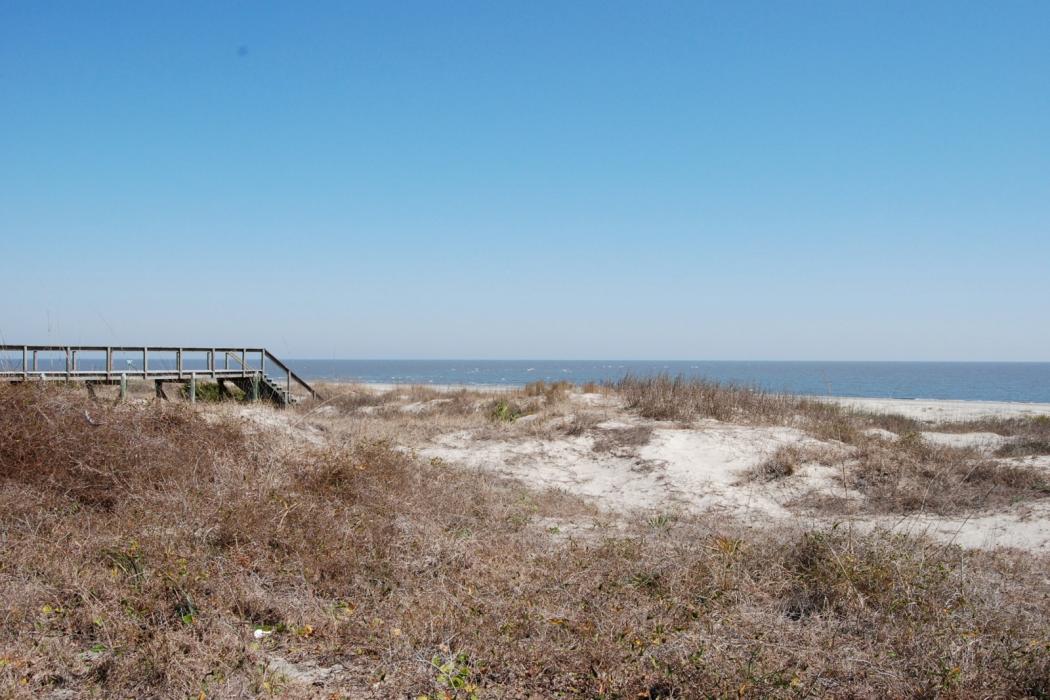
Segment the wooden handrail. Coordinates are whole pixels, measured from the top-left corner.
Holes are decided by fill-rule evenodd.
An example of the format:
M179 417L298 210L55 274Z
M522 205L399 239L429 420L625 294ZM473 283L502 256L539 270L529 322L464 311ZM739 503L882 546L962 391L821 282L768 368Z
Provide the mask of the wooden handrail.
M293 381L314 397L318 397L316 390L269 350L261 347L220 347L59 345L48 344L33 345L0 344L0 352L13 352L21 355L20 369L8 370L0 366L0 380L58 379L75 380L111 380L115 377L137 377L161 379L182 378L186 371L183 365L185 353L205 353L205 370L192 370L196 375L223 378L258 373L265 376L267 359L287 374L286 390L290 396ZM77 354L85 352L105 353L104 366L100 369L82 369L78 362ZM40 369L38 354L42 352L63 353L65 360L61 369ZM175 353L175 370L150 368L149 359L152 353ZM113 367L114 354L133 353L140 356L142 369ZM248 356L257 354L260 360L259 369L248 365ZM230 369L228 359L231 355L239 365L239 369ZM216 358L221 352L225 358L222 368L218 367Z

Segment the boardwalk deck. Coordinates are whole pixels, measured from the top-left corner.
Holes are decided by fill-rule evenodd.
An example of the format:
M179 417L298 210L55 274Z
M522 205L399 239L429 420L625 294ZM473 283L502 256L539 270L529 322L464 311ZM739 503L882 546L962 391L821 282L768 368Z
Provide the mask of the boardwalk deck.
M160 396L164 382L182 382L194 387L200 380L215 380L221 385L228 380L256 399L267 399L284 406L297 398L296 391L315 398L318 392L266 348L51 345L16 345L2 344L0 348L0 381L15 382L42 381L84 382L90 384L120 384L124 392L129 379L155 380Z

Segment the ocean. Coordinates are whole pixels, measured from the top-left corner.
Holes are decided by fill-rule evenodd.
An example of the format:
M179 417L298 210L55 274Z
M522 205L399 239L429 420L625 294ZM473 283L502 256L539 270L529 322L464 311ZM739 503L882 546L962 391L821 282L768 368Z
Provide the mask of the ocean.
M304 379L377 383L493 385L522 385L532 381L611 382L630 375L647 376L662 373L702 378L784 392L819 395L883 398L917 398L1050 403L1050 363L934 362L636 361L482 360L328 360L304 359L286 361Z
M349 360L285 359L286 363L306 380L394 384L521 385L534 381L615 382L626 375L645 376L666 373L798 394L856 397L976 400L1050 403L1050 363L952 362L712 361L408 360ZM21 353L0 354L0 370L20 370ZM40 369L62 369L65 363L64 356L40 357ZM81 369L99 369L105 366L102 358L85 353L80 360ZM116 363L130 371L141 369L141 355L130 354ZM151 368L175 367L174 357L150 357ZM186 370L201 370L206 367L203 357L185 359ZM257 367L257 358L250 363Z

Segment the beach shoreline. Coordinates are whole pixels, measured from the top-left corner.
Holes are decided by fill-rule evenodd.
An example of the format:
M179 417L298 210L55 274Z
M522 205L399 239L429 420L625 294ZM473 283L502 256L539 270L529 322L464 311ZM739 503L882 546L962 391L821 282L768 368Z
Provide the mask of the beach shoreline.
M906 398L842 396L823 396L799 394L800 398L829 402L867 412L900 414L910 418L933 421L952 420L964 420L992 416L1004 418L1040 416L1050 416L1050 403L1032 402L995 401L972 399ZM316 380L322 384L344 387L355 386L378 392L423 388L444 393L463 391L500 394L522 390L526 385L514 384L452 384L368 382L340 380Z

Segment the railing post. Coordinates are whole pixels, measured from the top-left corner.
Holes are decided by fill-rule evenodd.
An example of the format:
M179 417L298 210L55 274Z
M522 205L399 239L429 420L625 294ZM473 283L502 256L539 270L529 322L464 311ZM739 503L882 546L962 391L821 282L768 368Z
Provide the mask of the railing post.
M247 375L247 349L242 349L241 363L242 371L242 375Z
M215 357L216 349L212 348L210 352L209 359L210 372L211 372L213 379L215 376L216 368L216 364Z
M113 366L112 356L113 354L112 347L106 347L106 376L108 381L111 377Z
M75 374L78 370L77 350L73 349L71 352L72 362L72 369Z
M38 351L34 349L33 352L33 370L35 373L38 369Z
M178 348L176 351L177 373L179 378L181 379L183 375L183 358L182 349Z
M23 379L28 379L28 346L23 346L22 361Z
M66 357L65 365L66 379L69 380L70 378L71 362L71 351L68 345L65 349L65 353Z
M148 347L143 347L143 377L145 378L148 373Z

